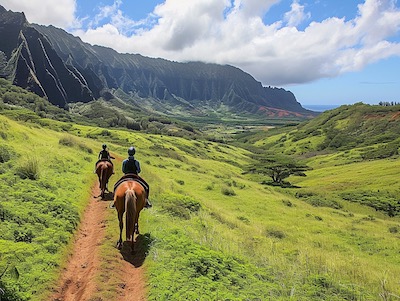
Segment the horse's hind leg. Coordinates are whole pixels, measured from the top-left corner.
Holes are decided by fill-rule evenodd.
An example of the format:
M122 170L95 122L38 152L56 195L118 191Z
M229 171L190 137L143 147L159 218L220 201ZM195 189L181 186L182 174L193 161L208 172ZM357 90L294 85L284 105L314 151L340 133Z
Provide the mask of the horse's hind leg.
M123 211L122 213L118 212L118 216L120 232L119 239L117 243L117 247L118 249L122 249L123 241L122 243L122 238L123 222Z

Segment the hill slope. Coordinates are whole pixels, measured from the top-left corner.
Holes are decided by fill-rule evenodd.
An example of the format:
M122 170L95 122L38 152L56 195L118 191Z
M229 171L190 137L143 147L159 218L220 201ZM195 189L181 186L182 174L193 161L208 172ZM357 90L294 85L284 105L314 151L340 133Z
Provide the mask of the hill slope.
M202 298L209 300L227 299L238 300L376 300L383 296L387 299L400 294L397 277L400 273L399 248L400 219L344 198L339 199L351 183L353 192L361 196L366 192L376 195L369 202L377 202L382 195L379 191L397 191L400 187L395 178L400 162L398 157L349 163L351 153L337 151L312 157L307 162L315 168L306 177L289 179L303 188L285 189L260 185L261 177L242 174L245 166L252 161L250 152L242 148L213 142L78 125L41 119L17 122L0 115L3 164L1 162L0 187L2 194L7 196L1 203L0 241L2 253L0 270L8 269L0 280L8 299L44 300L42 296L56 280L56 276L69 240L85 204L90 182L94 181L93 168L97 150L106 141L112 154L120 158L125 158L127 147L133 144L137 147L137 158L141 161L144 177L151 185L153 209L144 211L141 216L142 244L146 251L144 265L148 273L149 300L180 300ZM107 238L104 242L101 262L110 263L115 253L114 243L118 236L118 225L115 214L111 213L105 222ZM106 296L111 300L117 284L112 282L105 263L100 269L98 290L93 299ZM26 167L24 159L32 156L39 158L41 173L38 178L21 179L20 167ZM120 163L116 163L116 171L120 172ZM12 271L19 270L19 279ZM355 177L360 170L362 177ZM46 160L40 160L45 152ZM117 173L111 184L119 177ZM44 269L48 273L38 273Z
M287 154L291 154L311 156L319 153L351 150L356 149L364 154L360 154L361 159L389 157L396 154L400 144L399 136L400 130L400 106L373 106L359 103L351 106L342 106L336 109L325 112L313 119L291 128L278 128L271 131L256 133L245 133L237 138L242 141L248 143L252 143L256 146L275 151L279 151ZM373 155L373 150L377 150L377 154Z

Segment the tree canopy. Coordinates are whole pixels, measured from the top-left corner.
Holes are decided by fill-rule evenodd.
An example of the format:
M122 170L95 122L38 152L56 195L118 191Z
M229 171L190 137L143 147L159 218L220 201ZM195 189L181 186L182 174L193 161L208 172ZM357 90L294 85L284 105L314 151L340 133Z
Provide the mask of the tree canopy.
M307 176L304 172L310 169L308 166L297 162L292 158L287 156L281 155L275 155L265 154L263 155L258 155L254 158L258 161L257 162L248 166L246 169L245 173L256 173L267 176L271 177L273 184L282 186L285 184L284 179L288 178L290 175L303 176Z

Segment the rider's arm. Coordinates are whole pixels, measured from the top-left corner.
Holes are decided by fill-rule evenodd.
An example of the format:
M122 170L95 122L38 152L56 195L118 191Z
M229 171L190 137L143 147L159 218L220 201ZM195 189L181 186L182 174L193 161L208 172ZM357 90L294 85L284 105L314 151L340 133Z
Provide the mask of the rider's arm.
M127 173L126 168L126 164L127 160L124 160L122 163L122 171L125 175Z
M138 175L141 171L140 165L139 161L135 160L135 163Z

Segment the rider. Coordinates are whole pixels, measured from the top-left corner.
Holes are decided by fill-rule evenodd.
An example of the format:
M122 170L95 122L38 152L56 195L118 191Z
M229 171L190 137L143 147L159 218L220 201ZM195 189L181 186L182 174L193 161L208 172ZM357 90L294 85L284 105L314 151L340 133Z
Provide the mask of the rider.
M133 174L137 176L140 181L140 183L144 184L147 195L146 201L145 208L149 208L153 207L149 200L149 186L147 182L146 182L138 175L141 171L140 165L139 161L134 158L135 152L136 152L134 147L130 147L128 150L128 158L123 161L122 164L122 171L125 175L129 174Z
M112 162L111 159L115 159L116 158L112 157L107 149L107 145L105 144L102 145L102 149L99 153L98 157L98 161L96 162L96 166L99 161L105 160L111 163L113 168L113 175L114 173L114 167Z

